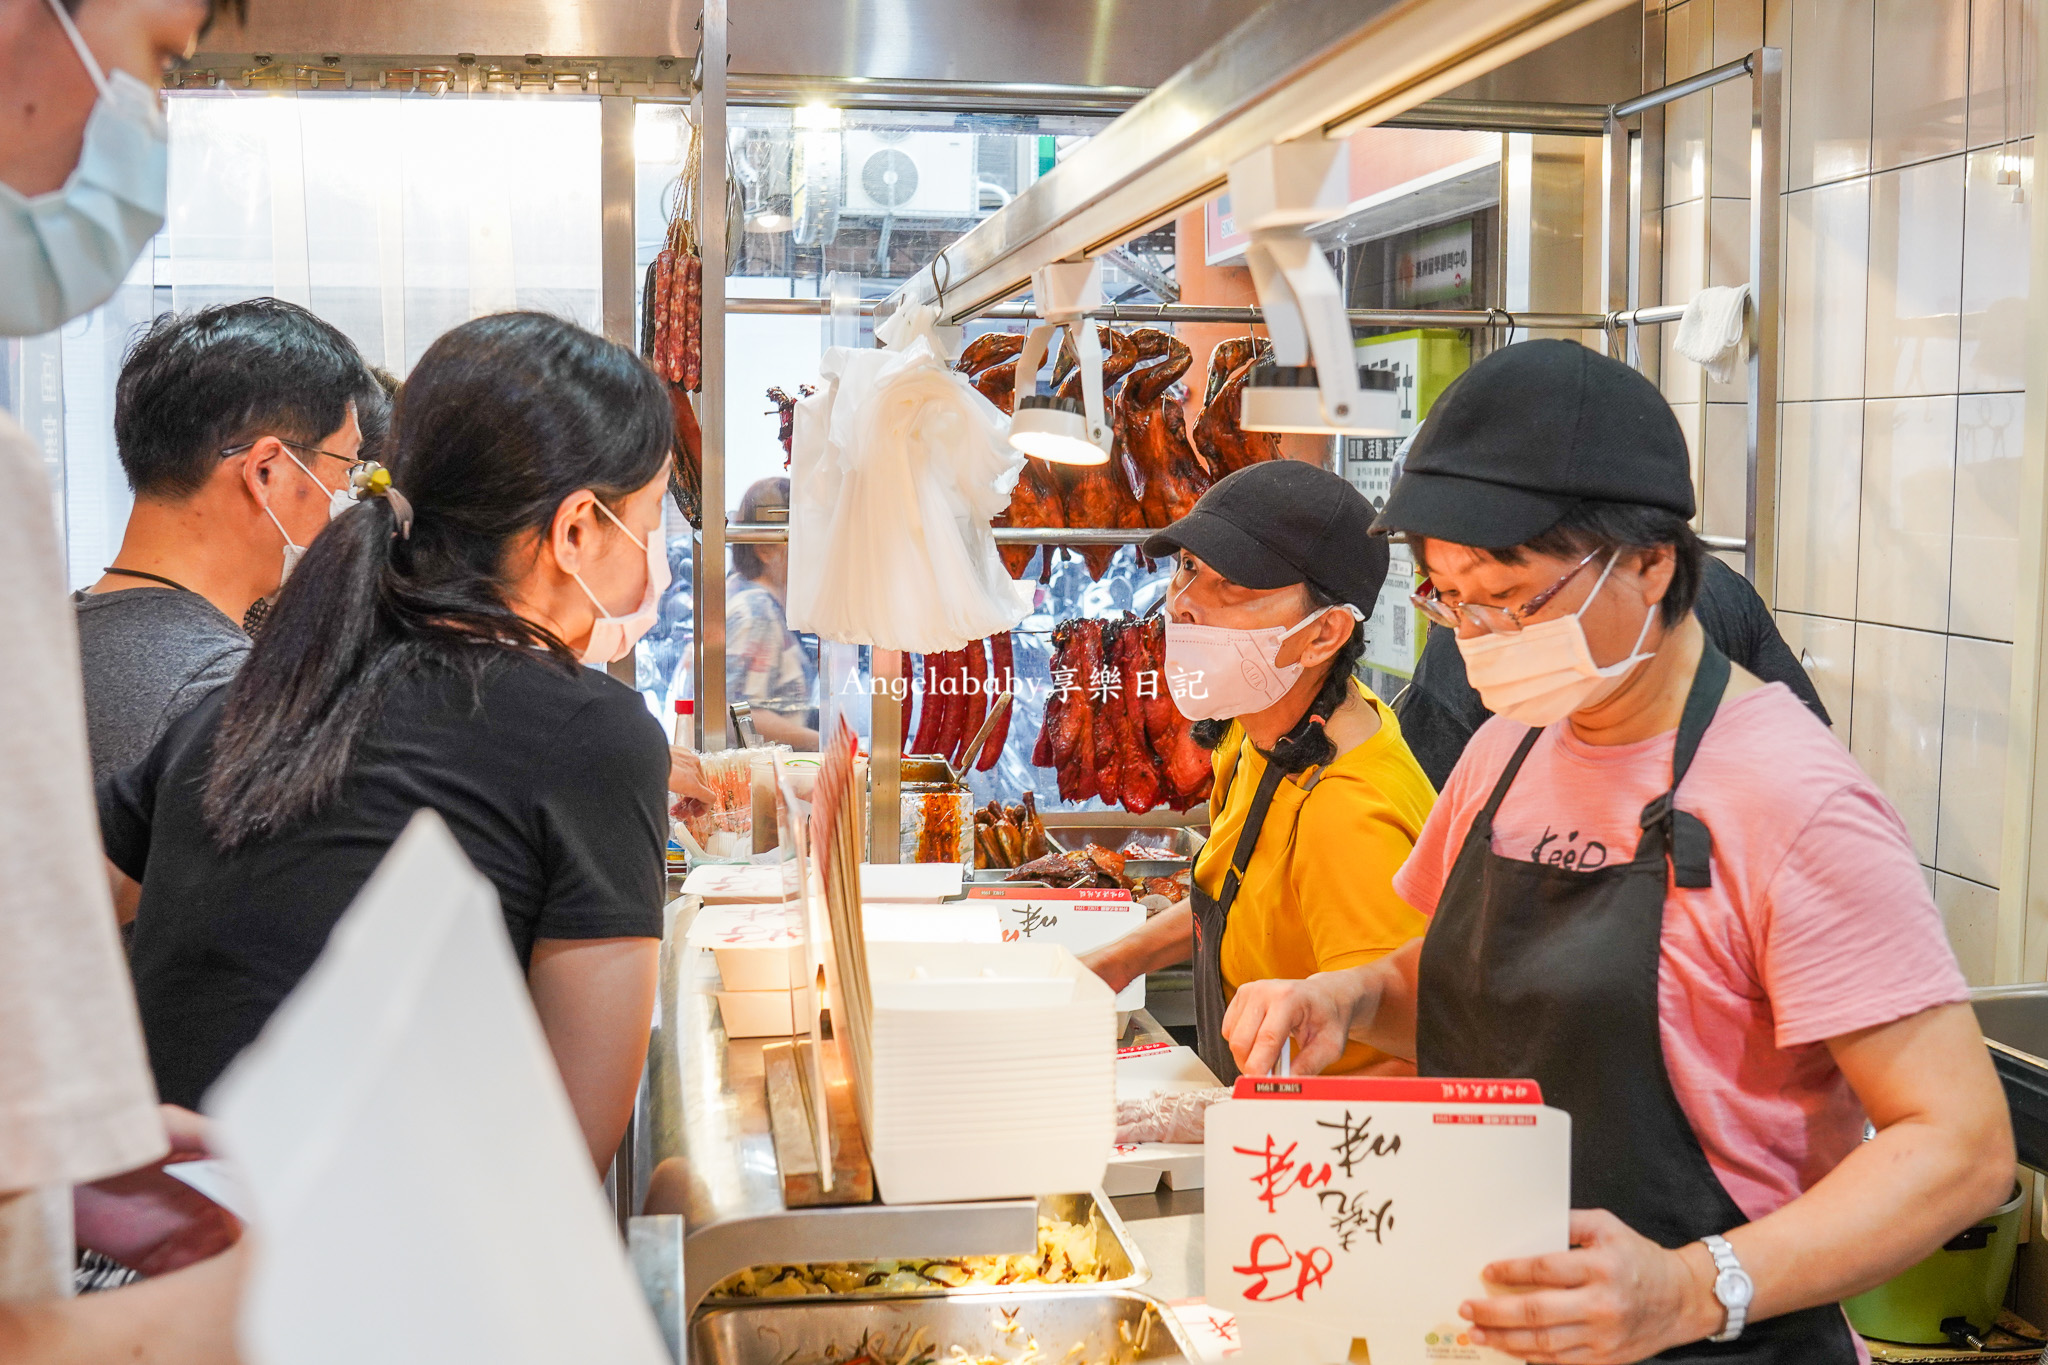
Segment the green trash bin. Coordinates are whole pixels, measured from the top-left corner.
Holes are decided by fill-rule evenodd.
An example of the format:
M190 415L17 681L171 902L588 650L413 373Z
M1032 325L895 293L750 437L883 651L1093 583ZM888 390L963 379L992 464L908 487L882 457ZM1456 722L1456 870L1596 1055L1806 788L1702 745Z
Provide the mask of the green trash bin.
M1944 1321L1961 1318L1979 1335L1989 1330L2002 1306L2013 1269L2022 1219L2023 1193L2016 1184L2012 1197L1992 1214L1957 1235L1935 1253L1888 1282L1843 1303L1852 1326L1864 1336L1901 1344L1946 1345L1950 1340L1941 1328Z

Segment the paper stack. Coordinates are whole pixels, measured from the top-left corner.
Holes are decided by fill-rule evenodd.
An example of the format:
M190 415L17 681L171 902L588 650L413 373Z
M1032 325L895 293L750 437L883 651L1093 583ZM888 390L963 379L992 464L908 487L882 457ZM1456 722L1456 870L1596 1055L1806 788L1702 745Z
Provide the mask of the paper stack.
M1088 1190L1101 1180L1114 1135L1114 1006L1110 990L1057 944L870 944L872 1110L866 1131L881 1197L889 1204L1018 1197Z
M684 940L690 947L713 952L722 988L716 994L728 1038L787 1037L806 1017L810 998L793 1007L791 994L802 989L806 972L800 907L793 904L731 903L704 906L692 922ZM863 906L864 929L868 942L926 942L997 943L1001 934L994 909L986 906L919 904L901 905L868 903Z
M1113 1197L1156 1191L1162 1180L1173 1190L1201 1189L1204 1183L1204 1148L1202 1143L1117 1143L1102 1181L1105 1192ZM1220 1083L1192 1049L1165 1043L1140 1045L1118 1051L1115 1067L1117 1100L1139 1100L1155 1095L1219 1088Z

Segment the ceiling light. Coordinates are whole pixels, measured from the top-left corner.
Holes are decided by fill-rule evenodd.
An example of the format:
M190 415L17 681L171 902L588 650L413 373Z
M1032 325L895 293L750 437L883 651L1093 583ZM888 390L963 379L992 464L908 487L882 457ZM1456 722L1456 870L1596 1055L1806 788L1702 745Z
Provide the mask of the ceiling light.
M1356 396L1325 414L1317 367L1263 364L1253 369L1242 392L1241 425L1247 430L1312 434L1341 434L1353 436L1398 436L1400 407L1397 375L1390 369L1358 369Z
M794 114L795 127L814 130L835 129L841 127L842 117L840 109L820 101L814 101L798 107Z
M1011 423L1010 438L1012 445L1026 454L1051 462L1078 465L1101 465L1108 461L1108 452L1089 438L1089 430L1082 400L1032 394L1021 397Z

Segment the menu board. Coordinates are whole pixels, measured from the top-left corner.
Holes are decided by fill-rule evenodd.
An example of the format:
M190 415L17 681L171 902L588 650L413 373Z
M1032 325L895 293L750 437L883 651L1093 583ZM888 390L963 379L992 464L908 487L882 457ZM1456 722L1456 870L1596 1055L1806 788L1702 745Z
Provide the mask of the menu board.
M971 887L968 892L969 903L993 905L997 909L1003 942L1060 943L1078 956L1112 942L1142 926L1148 914L1124 889L1060 889L1033 887ZM1144 976L1137 977L1115 996L1115 1008L1121 1012L1144 1008Z
M1569 1244L1570 1116L1545 1105L1534 1081L1415 1078L1244 1078L1237 1080L1231 1101L1213 1106L1206 1115L1205 1280L1209 1304L1235 1314L1246 1360L1332 1362L1368 1358L1376 1365L1430 1365L1445 1361L1505 1362L1509 1357L1471 1343L1458 1306L1489 1293L1479 1271L1492 1261L1564 1250Z

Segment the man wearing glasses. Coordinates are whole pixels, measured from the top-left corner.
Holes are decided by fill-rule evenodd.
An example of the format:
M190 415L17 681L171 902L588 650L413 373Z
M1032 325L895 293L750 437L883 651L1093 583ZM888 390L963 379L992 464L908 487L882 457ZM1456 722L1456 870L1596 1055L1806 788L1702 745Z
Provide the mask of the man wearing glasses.
M114 421L118 455L136 499L118 552L92 587L75 595L94 774L98 780L143 758L167 726L237 671L264 608L321 529L353 502L350 481L365 427L382 416L385 395L352 343L337 329L301 307L267 297L159 317L131 348L118 381Z

